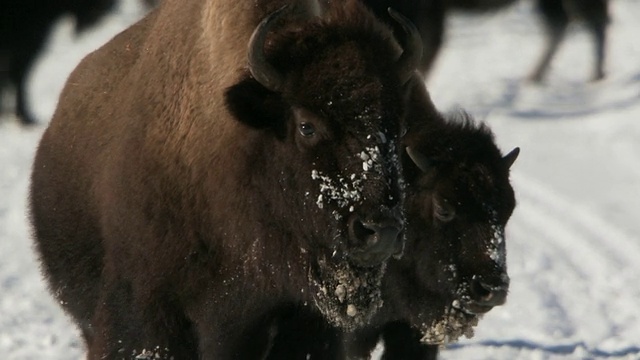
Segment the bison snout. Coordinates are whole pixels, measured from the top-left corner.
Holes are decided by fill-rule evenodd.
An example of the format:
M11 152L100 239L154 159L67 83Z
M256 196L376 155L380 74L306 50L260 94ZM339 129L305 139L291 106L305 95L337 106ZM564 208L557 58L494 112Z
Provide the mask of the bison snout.
M508 277L502 276L500 279L492 280L477 277L472 280L470 284L470 295L472 302L468 307L473 313L483 313L489 311L492 307L503 305L506 301L509 285Z
M390 216L374 221L368 221L362 220L358 215L354 215L350 218L349 225L349 238L350 244L349 257L353 264L362 267L371 267L379 265L388 259L388 258L401 252L403 247L401 232L403 228L403 220L398 216Z

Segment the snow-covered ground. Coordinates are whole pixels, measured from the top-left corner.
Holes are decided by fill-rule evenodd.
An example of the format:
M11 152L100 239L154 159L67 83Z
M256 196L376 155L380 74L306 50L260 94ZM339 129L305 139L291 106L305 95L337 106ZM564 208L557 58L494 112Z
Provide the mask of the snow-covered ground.
M608 43L607 78L602 82L590 83L592 45L586 32L576 25L554 62L548 81L538 86L521 81L532 68L542 50L543 40L528 0L504 11L485 15L456 14L450 18L447 41L428 84L435 104L444 111L460 106L491 125L504 152L518 145L523 150L511 173L519 204L507 229L509 270L512 282L508 303L491 311L478 325L475 337L450 346L441 353L443 359L640 359L640 39L640 0L612 0L612 19ZM84 353L76 330L47 293L32 251L25 209L30 163L43 127L23 129L9 116L0 119L0 359L81 359ZM71 39L71 24L63 21L53 35L49 48L31 77L31 100L35 115L45 123L52 115L64 79L84 54L104 42L118 30L135 20L137 10L130 4L104 22L101 28L79 39Z

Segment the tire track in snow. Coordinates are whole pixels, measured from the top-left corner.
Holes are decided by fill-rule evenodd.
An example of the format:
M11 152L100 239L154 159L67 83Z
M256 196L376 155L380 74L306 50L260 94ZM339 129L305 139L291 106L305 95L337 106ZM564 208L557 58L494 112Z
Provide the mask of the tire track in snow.
M625 329L636 328L640 312L636 310L640 293L637 277L640 272L640 245L637 239L621 231L588 209L552 190L531 177L515 172L512 176L519 201L512 228L511 245L526 252L517 256L526 258L535 247L545 260L538 269L529 269L525 286L534 286L542 306L543 328L552 332L549 342L557 352L558 337L565 339L568 349L581 349L587 353L587 358L599 358L617 356L637 356L638 348L631 346L638 339L627 339L630 343L620 342L612 343L608 340L615 337L620 338ZM525 296L518 301L528 301ZM527 242L526 246L522 246L521 241Z
M623 265L636 274L640 274L640 238L632 236L622 231L593 212L566 198L561 194L554 191L540 183L525 175L514 172L512 176L519 201L519 206L527 210L527 207L537 208L536 211L545 213L538 215L547 217L553 227L554 233L548 233L551 237L573 246L575 251L592 252L591 256L600 260L618 266ZM567 232L576 233L573 235L560 237L555 231L568 235ZM545 222L539 225L551 226ZM588 245L588 248L582 248L581 245ZM516 211L521 211L519 207Z

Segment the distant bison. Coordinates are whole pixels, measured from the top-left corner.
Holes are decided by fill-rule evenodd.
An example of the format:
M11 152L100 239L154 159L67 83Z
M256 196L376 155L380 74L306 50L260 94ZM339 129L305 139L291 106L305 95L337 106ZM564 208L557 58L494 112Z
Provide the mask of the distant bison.
M177 359L261 359L269 348L271 324L297 306L340 328L353 329L366 323L381 304L380 283L387 259L402 252L403 204L399 138L404 128L408 83L415 75L421 46L414 26L400 15L393 15L409 35L400 46L386 27L356 1L346 1L317 13L321 6L305 0L282 8L284 1L163 0L157 9L82 61L67 82L53 119L40 142L33 169L30 202L37 247L51 291L82 330L90 359L114 359L142 354Z
M567 28L571 20L578 19L585 22L594 39L595 49L595 64L592 79L596 81L605 77L604 66L606 46L606 32L609 21L608 6L608 0L535 0L535 8L542 21L547 37L546 47L539 61L529 78L534 81L539 82L543 80L548 71L551 61L565 36ZM455 10L478 12L497 10L513 4L517 0L400 0L396 1L386 0L361 0L366 4L382 19L390 23L390 18L386 10L390 6L406 16L416 25L422 38L424 49L420 69L424 75L428 75L441 48L445 33L446 16L450 11ZM401 28L391 24L397 36L402 37ZM324 0L330 2L333 0Z
M402 28L391 22L392 18L388 15L387 8L391 7L404 15L415 24L422 38L424 51L420 64L420 71L427 76L432 67L443 42L445 31L446 14L451 10L458 9L468 11L487 11L502 8L514 3L517 0L361 0L368 6L382 19L391 25L397 37L403 38Z
M547 36L547 44L542 56L530 77L534 81L539 82L543 80L548 71L551 61L565 36L568 25L572 19L579 19L585 22L594 39L595 51L595 60L592 80L599 80L605 77L604 67L606 40L606 30L609 22L608 5L608 0L536 0L537 9L540 14Z
M439 344L450 342L463 335L470 335L482 314L505 302L509 285L509 278L506 270L504 228L515 206L514 194L509 181L509 169L520 153L517 148L504 156L499 152L489 127L476 123L466 115L441 115L430 101L423 83L416 81L409 103L407 117L410 124L403 143L409 146L403 164L407 191L405 204L407 242L405 254L400 260L391 259L382 286L383 306L367 325L353 331L345 331L331 326L303 309L289 309L289 315L273 323L273 336L268 359L299 358L324 359L366 359L381 338L384 343L383 359L436 359ZM299 319L305 316L304 327Z
M404 165L407 187L406 211L407 221L407 242L405 254L401 260L391 260L383 284L383 307L366 328L351 334L347 345L350 358L366 358L381 337L384 343L384 359L435 359L438 352L438 345L452 341L463 335L470 336L481 315L505 302L509 285L509 278L507 274L504 228L515 206L514 192L509 182L509 169L520 152L517 148L503 157L495 144L491 131L484 125L479 125L466 116L443 116L430 108L412 111L414 125L410 126L405 142L408 147Z
M115 0L3 0L0 4L0 112L2 112L2 93L9 85L16 89L16 114L23 124L32 124L36 122L29 112L26 102L26 81L28 73L44 43L54 22L65 14L72 14L76 21L76 31L80 32L93 24L114 7Z

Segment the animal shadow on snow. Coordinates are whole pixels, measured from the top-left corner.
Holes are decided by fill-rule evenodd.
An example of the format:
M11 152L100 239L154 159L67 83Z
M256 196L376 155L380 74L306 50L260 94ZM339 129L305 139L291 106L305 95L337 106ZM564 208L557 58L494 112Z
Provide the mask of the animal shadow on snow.
M596 83L586 83L582 81L557 81L544 84L536 84L526 83L519 79L505 79L495 85L501 88L492 94L492 98L487 99L485 103L467 106L473 113L483 117L488 117L491 112L499 112L520 120L550 120L569 119L611 111L620 110L633 106L640 101L640 72L630 77L606 79Z
M640 355L640 347L636 346L625 347L617 350L605 350L593 348L584 342L574 342L563 344L554 345L542 344L527 340L517 339L506 341L494 341L490 340L471 343L458 343L450 345L449 349L454 350L475 347L498 347L502 348L507 347L520 350L536 352L541 351L548 355L559 355L564 356L578 353L587 354L584 358L593 358L628 357L634 355Z

